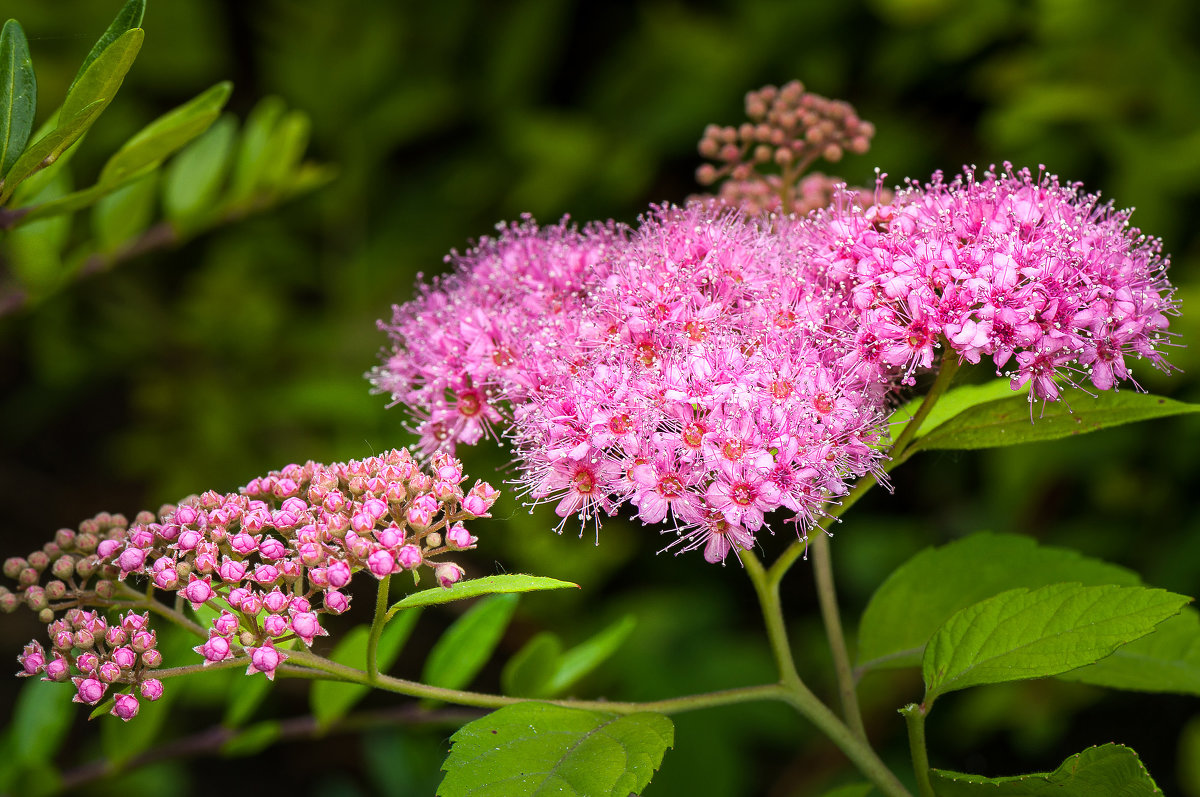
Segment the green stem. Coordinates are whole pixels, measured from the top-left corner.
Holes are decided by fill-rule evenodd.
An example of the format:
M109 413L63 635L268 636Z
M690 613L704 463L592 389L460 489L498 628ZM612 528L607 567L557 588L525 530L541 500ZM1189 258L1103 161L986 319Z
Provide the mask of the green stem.
M819 604L833 660L843 716L856 737L865 744L868 740L860 708L858 703L854 678L839 612L831 560L829 540L823 531L818 531L810 541L810 548L813 554L813 569Z
M378 644L382 633L388 619L388 601L390 593L390 574L381 579L378 585L375 612L368 639L367 654L367 672L372 683L378 679L379 675L377 656Z
M914 771L918 782L918 789L920 797L935 797L929 775L929 766L926 745L924 724L926 713L925 706L911 703L898 711L905 717L908 732Z

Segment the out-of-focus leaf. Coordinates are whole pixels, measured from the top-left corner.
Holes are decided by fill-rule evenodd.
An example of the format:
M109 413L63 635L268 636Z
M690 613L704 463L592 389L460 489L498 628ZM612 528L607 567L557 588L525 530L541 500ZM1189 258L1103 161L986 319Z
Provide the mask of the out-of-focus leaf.
M158 172L153 171L140 178L132 181L109 194L98 201L92 211L92 227L98 250L105 253L113 253L147 229L154 215L157 194Z
M268 720L251 725L225 742L221 747L220 751L223 756L232 757L246 757L258 754L276 742L281 735L282 727L280 722L275 720Z
M30 293L35 294L46 291L55 286L63 277L62 252L70 233L72 218L67 215L30 222L10 231L6 238L9 265L15 277ZM69 192L71 175L68 171L60 171L38 196L36 200L49 202Z
M936 630L959 610L998 593L1018 587L1036 588L1054 583L1079 582L1088 585L1139 585L1140 577L1128 569L1084 556L1071 550L1038 545L1034 539L1018 535L977 533L943 546L924 549L894 571L873 595L859 622L858 671L920 665L922 651Z
M589 639L565 652L562 656L553 678L548 685L547 692L548 696L556 696L563 693L613 655L633 630L637 621L631 616L626 616L607 627Z
M132 720L126 722L112 716L100 719L101 746L110 765L119 766L152 747L158 739L170 713L172 692L168 689L158 701L141 700L137 716Z
M168 112L152 122L127 141L108 161L101 171L98 183L102 185L117 185L148 166L156 165L207 130L218 117L232 90L232 83L222 81L188 102Z
M17 699L12 721L13 734L9 745L5 749L5 757L16 759L22 766L48 761L54 756L65 737L78 704L72 702L73 689L70 684L56 683L30 679L23 687Z
M32 174L53 164L93 123L105 106L103 101L98 100L78 111L76 115L58 126L26 148L7 174L0 195L0 205L4 204L18 186Z
M506 663L501 676L502 692L507 695L531 698L545 697L546 687L550 682L559 664L559 658L562 652L562 645L557 636L547 631L534 636Z
M1164 590L1110 585L1086 587L1076 584L1055 584L1033 590L1023 588L1007 591L955 613L933 636L925 650L922 668L926 688L925 703L927 708L940 695L972 686L1052 676L1098 661L1126 643L1150 633L1157 624L1178 613L1190 599Z
M435 644L424 665L422 681L429 685L460 690L471 682L490 657L507 627L518 601L516 594L492 595L479 602L454 622Z
M823 797L867 797L872 794L873 788L869 783L853 783L838 787L824 793Z
M518 574L505 574L461 581L448 588L430 588L410 594L390 607L389 614L414 607L441 604L463 599L491 594L524 592L568 588L579 588L579 584L546 577Z
M667 716L645 712L625 716L528 702L505 707L462 727L451 738L451 751L442 768L447 773L436 793L441 797L464 797L481 794L503 797L554 793L571 797L624 797L641 792L651 780L667 748L674 744L674 725Z
M110 25L93 46L83 61L69 89L68 94L79 82L91 66L111 44L127 32L140 27L145 12L146 0L127 0Z
M285 111L285 105L280 98L271 96L261 100L250 113L244 125L240 145L235 163L228 200L234 204L248 200L259 186L271 156L269 149L277 126Z
M268 148L269 157L265 158L259 178L259 184L264 188L275 189L285 185L300 162L308 145L311 128L311 122L306 113L296 110L285 113L274 128Z
M1095 398L1080 390L1065 390L1062 400L1042 406L1036 403L1032 407L1026 397L1015 397L993 401L971 407L930 432L911 447L909 451L941 449L972 449L996 447L1064 438L1138 421L1189 413L1200 412L1200 405L1181 402L1163 397L1129 391L1105 391Z
M32 130L36 108L37 84L25 35L19 23L13 19L9 19L0 31L0 177L4 176L23 150Z
M77 79L68 92L59 113L61 119L72 119L83 109L97 102L102 103L101 111L112 101L122 84L125 76L135 60L144 39L144 31L138 27L121 34L95 59Z
M1119 648L1111 655L1094 664L1056 676L1061 679L1126 690L1200 695L1200 613L1187 607L1179 616L1170 618L1158 626L1154 632Z
M931 781L938 797L1076 797L1158 797L1163 794L1132 749L1117 744L1107 744L1090 748L1065 760L1054 772L1010 777L991 778L936 769L930 770Z
M554 634L545 633L537 635L509 661L501 675L505 693L530 698L546 698L559 696L611 656L632 631L636 623L632 616L626 616L564 653L560 641Z
M353 706L370 692L371 688L361 684L325 680L313 683L310 695L310 702L315 719L322 728L326 728L346 714ZM382 632L376 651L376 661L380 672L386 672L394 663L408 639L420 615L420 610L406 613L390 622ZM359 625L342 637L330 655L333 661L366 671L369 636L369 626Z
M221 723L226 727L233 729L243 726L253 715L271 691L272 682L265 678L248 677L238 673L239 677L235 678L229 691L225 713Z
M213 208L222 185L228 173L237 132L237 121L231 116L225 116L215 122L205 133L185 147L166 167L163 191L163 206L166 217L171 221L182 226L189 227L208 216Z

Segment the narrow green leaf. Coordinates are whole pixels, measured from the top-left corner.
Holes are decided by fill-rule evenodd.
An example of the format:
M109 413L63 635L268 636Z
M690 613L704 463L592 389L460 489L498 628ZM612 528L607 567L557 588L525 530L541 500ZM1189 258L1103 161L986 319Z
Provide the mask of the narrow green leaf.
M1110 656L1094 664L1056 676L1061 679L1132 691L1177 693L1200 696L1200 612L1186 607L1180 614L1161 623L1154 632L1119 648Z
M98 250L107 254L113 253L145 231L154 217L158 172L152 171L144 176L118 188L97 202L91 214L92 228Z
M1130 570L1082 555L1073 550L1037 545L1036 541L1026 536L977 533L943 546L924 549L892 573L873 595L860 620L858 635L858 672L920 665L922 651L936 630L958 610L1004 591L1019 587L1035 588L1061 582L1079 582L1085 585L1140 585L1140 577Z
M18 186L31 175L53 164L93 123L105 106L103 101L98 100L82 109L64 123L58 125L43 137L39 138L25 150L13 165L5 178L0 195L0 205L4 204Z
M993 401L971 407L929 433L910 448L911 452L938 449L974 449L996 447L1064 438L1138 421L1200 411L1200 406L1133 391L1105 392L1094 398L1081 390L1064 390L1061 402L1030 405L1027 398L1015 397Z
M141 170L158 164L207 130L218 117L232 90L232 83L222 81L188 102L166 113L149 124L127 141L108 161L101 171L98 183L104 185L119 184Z
M26 38L20 25L15 19L9 19L0 31L0 177L4 176L22 152L32 130L36 107L37 85Z
M226 728L235 729L245 725L261 705L273 687L273 682L265 678L245 677L238 677L233 680L233 684L228 693L228 699L222 723Z
M561 642L554 633L544 632L536 635L525 644L506 664L501 675L502 692L507 695L534 698L546 697L546 687L554 676L559 664L562 647Z
M361 700L369 694L371 687L360 684L335 681L316 681L310 692L310 702L314 717L322 729L326 729L343 717ZM380 672L386 672L395 662L413 630L420 615L420 610L406 613L392 621L383 630L377 648L376 659ZM365 671L367 667L367 652L369 637L369 626L361 625L355 627L341 639L330 656L333 661Z
M429 588L409 595L392 605L388 613L419 606L442 604L458 600L491 594L524 592L568 588L579 588L578 584L546 577L517 574L505 574L461 581L448 588Z
M286 184L303 156L308 144L311 127L311 122L306 114L296 109L283 115L275 127L268 148L269 155L264 158L258 181L263 188L276 189Z
M547 696L559 696L613 655L633 630L637 621L631 616L626 616L607 627L589 639L565 652L562 656L558 667L547 689Z
M538 794L555 794L567 797L624 797L640 793L648 785L667 748L674 744L674 726L667 716L650 713L620 715L525 702L506 707L464 726L451 737L451 751L442 768L447 773L436 793L441 797L464 797L486 794L490 797L521 797Z
M87 68L79 77L68 92L60 111L60 118L71 119L84 108L96 102L102 102L102 111L114 98L137 55L144 39L144 31L138 27L123 33L110 44Z
M245 123L232 177L231 189L228 198L229 203L237 204L249 200L261 184L262 176L270 156L270 146L277 126L286 109L283 101L277 97L267 97L260 101L250 113Z
M479 602L454 622L435 644L424 665L422 681L429 685L453 689L461 689L470 683L490 657L505 631L518 602L518 595L492 595Z
M930 770L931 781L938 797L1162 797L1162 793L1132 749L1117 744L1107 744L1090 748L1068 758L1053 772L1011 777L990 778L936 769Z
M24 765L49 761L54 756L69 730L77 705L72 702L73 689L70 684L56 683L30 679L22 688L17 699L11 726L14 730L11 745L5 748L5 757L12 757Z
M74 88L91 66L109 46L129 30L140 27L144 14L147 0L127 0L113 21L88 53L81 65L68 91Z
M163 191L163 206L166 217L174 223L186 227L197 226L213 212L220 189L228 173L237 132L237 122L232 116L226 115L218 120L202 135L186 146L166 167Z
M1034 590L1022 588L1007 591L957 612L934 635L925 649L922 668L926 689L926 708L941 694L977 685L1052 676L1098 661L1122 645L1150 633L1157 624L1179 612L1191 599L1162 590L1139 587L1099 586L1085 587L1079 584L1054 584Z
M868 783L853 783L838 787L824 793L823 797L867 797L873 793L873 787Z
M276 720L268 720L251 725L225 742L220 749L221 755L227 757L247 757L258 754L278 740L282 732L282 724Z
M963 385L952 388L939 399L915 435L915 439L921 438L962 412L976 405L1004 398L1010 398L1017 394L1011 387L1011 379L999 378L981 384ZM889 420L889 426L899 427L911 419L920 407L924 397L917 397L907 402L893 412Z

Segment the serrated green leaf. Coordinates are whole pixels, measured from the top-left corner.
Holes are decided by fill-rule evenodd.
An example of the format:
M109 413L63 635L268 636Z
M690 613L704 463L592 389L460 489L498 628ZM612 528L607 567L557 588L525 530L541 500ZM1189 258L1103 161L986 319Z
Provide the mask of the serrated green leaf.
M70 683L57 683L31 679L22 688L17 698L11 726L13 730L12 745L5 748L5 756L15 758L22 766L48 761L54 756L69 730L77 705L72 702L73 689Z
M500 594L483 599L454 622L435 644L424 665L422 680L425 684L452 689L461 689L471 682L490 657L505 631L518 602L518 594Z
M547 697L546 688L555 674L559 664L562 647L561 641L553 633L545 632L536 635L525 644L506 664L501 675L502 692L507 695L531 698Z
M102 103L101 111L112 101L123 82L125 76L135 60L144 39L144 31L138 27L121 34L82 72L68 92L59 113L60 118L71 119L83 109L97 102Z
M137 716L133 720L126 722L110 715L100 723L101 746L109 764L118 767L143 752L151 748L160 737L161 732L169 716L173 693L167 689L158 701L141 700Z
M232 91L232 83L222 81L188 102L166 113L149 124L131 138L110 158L101 171L98 183L102 185L118 185L145 168L157 165L208 129L219 116Z
M96 246L99 251L108 254L114 253L147 229L154 216L157 195L158 171L152 171L144 176L130 182L98 200L91 214L92 230L96 240Z
M108 47L129 30L139 28L143 19L147 0L127 0L110 25L94 45L83 61L68 91L68 94L87 72L89 68L101 55Z
M234 145L237 133L237 122L232 116L226 115L215 122L205 133L185 147L166 167L163 191L163 206L166 217L174 223L186 227L197 226L211 214L231 164Z
M1150 633L1158 623L1178 613L1190 599L1164 590L1110 585L1085 587L1079 584L1055 584L1033 590L1022 588L1007 591L957 612L934 634L926 648L921 667L926 688L925 704L927 709L939 695L973 686L1052 676L1098 661L1124 644Z
M269 720L257 723L246 728L232 737L221 746L220 751L221 755L228 757L246 757L258 754L276 742L281 737L282 725L278 720Z
M7 174L0 192L0 206L5 203L17 187L34 173L47 167L59 160L65 151L82 136L95 120L104 107L104 103L98 100L82 109L64 123L58 125L46 135L36 139L20 156ZM43 186L36 193L41 193Z
M1010 398L1017 394L1011 387L1011 380L1000 378L980 384L963 385L952 388L940 398L915 434L914 439L919 439L960 413L976 405L1004 398ZM915 414L923 401L923 397L917 397L907 402L892 413L889 420L889 426L898 427L908 422Z
M436 605L489 594L514 593L567 588L579 588L578 584L545 577L520 574L505 574L461 581L448 588L429 588L409 595L392 605L389 610L389 614L402 610L420 606Z
M1164 621L1152 633L1119 648L1110 656L1094 664L1056 676L1061 679L1132 691L1180 693L1200 696L1200 612L1186 607L1180 615Z
M637 621L631 616L625 616L582 643L565 652L562 656L554 676L547 687L546 696L559 696L613 655L633 630Z
M9 19L0 31L0 177L4 176L22 152L29 138L36 110L37 84L25 35L19 23L13 19Z
M285 110L285 105L280 98L271 96L263 99L252 110L245 123L231 181L231 187L227 200L234 205L248 200L260 185L262 175L269 157L269 150L276 127Z
M990 778L936 769L930 770L930 778L938 797L1160 797L1162 793L1133 750L1117 744L1107 744L1088 749L1067 759L1053 772L1011 777Z
M1200 405L1181 402L1163 397L1129 391L1106 391L1095 397L1076 389L1062 391L1063 399L1057 402L1031 405L1026 398L1018 397L997 400L974 406L960 413L916 442L908 451L943 449L974 449L996 447L1064 438L1138 421L1200 411Z
M451 737L451 751L442 768L447 773L437 791L438 797L465 797L486 794L490 797L520 797L551 794L581 797L624 797L642 792L659 766L666 749L674 744L674 726L667 716L650 713L624 715L580 710L536 703L521 703L498 710L463 727Z
M316 681L310 692L310 703L314 717L322 729L326 729L343 716L371 691L371 687L360 684L335 681ZM420 615L420 610L406 613L390 622L383 630L376 651L376 661L380 672L386 672L394 663L411 634ZM366 671L369 627L361 625L350 630L335 647L330 656L333 661Z
M226 728L235 729L245 725L261 705L273 687L273 682L265 678L245 677L237 677L232 681L232 685L228 691L228 698L222 723Z
M986 598L1016 587L1034 588L1062 582L1079 582L1085 585L1140 585L1139 575L1125 568L1084 556L1073 550L1038 545L1032 538L1017 535L977 533L940 547L924 549L894 571L875 592L862 615L858 632L858 672L919 665L923 649L936 630L957 611Z

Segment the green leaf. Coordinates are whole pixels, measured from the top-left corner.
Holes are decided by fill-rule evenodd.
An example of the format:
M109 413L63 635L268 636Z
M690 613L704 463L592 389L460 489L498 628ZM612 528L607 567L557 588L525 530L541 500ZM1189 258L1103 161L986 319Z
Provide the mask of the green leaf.
M88 53L68 90L68 94L84 76L88 69L101 55L108 47L129 30L140 27L144 14L147 0L128 0L113 21Z
M285 105L280 98L271 96L261 100L250 113L243 128L242 138L233 173L229 201L235 204L248 200L261 185L262 177L270 157L270 148L276 127L285 110Z
M222 81L188 102L168 112L149 124L127 141L108 161L101 171L98 183L102 185L118 185L144 168L157 165L208 129L219 116L232 91L232 83Z
M869 783L853 783L838 787L824 793L823 797L867 797L872 794L873 788Z
M123 82L124 78L140 50L144 37L143 29L135 28L121 34L96 58L83 71L69 90L59 113L59 119L73 119L81 110L99 101L103 110L112 101Z
M980 404L1017 395L1011 388L1011 380L1000 378L982 384L964 385L952 388L939 399L916 433L913 439L919 439L967 409ZM902 425L912 418L920 407L924 397L920 396L909 401L894 411L889 420L889 426Z
M264 158L258 182L261 187L275 189L285 185L301 160L307 147L312 123L304 112L294 110L285 114L276 125L267 150L269 156Z
M265 678L245 677L235 678L229 691L222 723L226 728L236 729L246 724L261 705L273 687L273 682Z
M1152 633L1119 648L1110 656L1094 664L1056 676L1061 679L1132 691L1177 693L1200 696L1200 612L1186 607L1182 613L1163 622Z
M1122 645L1150 633L1157 624L1178 613L1190 599L1164 590L1110 585L1085 587L1079 584L1054 584L1034 590L1023 588L1007 591L957 612L934 635L925 649L922 668L926 689L926 709L940 695L972 686L1052 676L1098 661Z
M501 675L502 692L507 695L531 698L547 697L546 688L557 671L562 650L561 642L554 633L544 632L534 636L506 664Z
M13 165L6 176L0 195L0 205L4 204L18 186L31 175L53 164L88 129L105 106L103 101L98 100L83 108L64 123L58 125L43 137L39 138L25 150Z
M636 622L632 616L625 616L586 641L572 648L562 655L559 665L547 688L547 697L560 695L588 674L593 671L616 651L634 629Z
M154 216L158 173L153 171L140 178L132 181L102 198L96 203L91 215L92 227L98 250L107 254L114 253L147 229Z
M61 254L70 234L72 218L66 215L35 221L22 225L8 233L6 240L10 268L22 286L32 294L45 293L57 286L65 276ZM70 171L62 170L55 175L55 179L45 185L35 200L49 202L70 192Z
M490 797L519 797L548 794L582 797L627 797L641 792L649 783L667 748L674 744L674 726L665 715L646 713L619 715L527 702L506 707L466 725L451 737L451 751L442 768L447 773L436 793L441 797L463 797L486 794Z
M186 146L166 167L163 191L163 206L166 217L174 223L188 227L198 226L214 209L218 195L229 169L237 132L237 121L228 115L219 119L202 135Z
M238 733L221 745L220 752L222 756L231 757L248 757L260 753L279 739L282 733L282 724L276 720L266 720L250 726Z
M910 452L939 449L974 449L996 447L1064 438L1138 421L1200 411L1200 405L1181 402L1163 397L1130 391L1104 392L1095 398L1080 390L1063 390L1063 399L1058 402L1031 405L1025 397L1007 398L973 406L930 432L911 447Z
M54 756L69 730L77 706L72 701L73 689L71 685L30 679L22 688L17 699L12 721L13 734L10 746L5 747L5 757L11 757L25 765L48 761Z
M168 689L158 701L141 700L137 716L129 722L122 721L116 717L110 716L100 722L101 745L108 763L115 767L119 767L141 753L151 748L161 737L161 733L170 714L173 693Z
M37 85L26 38L20 25L15 19L9 19L0 31L0 177L4 176L17 159L25 147L32 129L36 107Z
M1019 587L1034 588L1056 583L1079 582L1085 585L1140 585L1139 575L1122 567L1086 557L1069 549L1040 546L1030 537L979 532L943 546L924 549L892 573L876 591L862 615L858 633L858 671L919 665L927 641L958 610L1004 591Z
M1140 797L1161 797L1162 793L1133 750L1117 744L1107 744L1088 749L1067 759L1053 772L1011 777L990 778L936 769L930 771L931 782L938 797Z
M469 684L487 661L503 635L518 601L518 595L495 595L479 602L454 622L435 644L424 665L422 681L429 685L453 689L461 689Z
M361 684L336 681L317 681L311 686L310 701L314 717L322 729L327 729L335 722L347 714L349 710L371 691L371 687ZM412 611L392 621L383 629L376 651L376 661L380 672L386 672L394 663L408 639L420 615L420 611ZM370 628L361 624L353 628L335 647L330 657L333 661L365 671L367 667L367 652Z
M505 574L461 581L448 588L430 588L409 595L392 605L389 610L389 614L405 609L421 606L435 605L490 594L524 592L568 588L579 588L578 584L545 577L517 574Z

